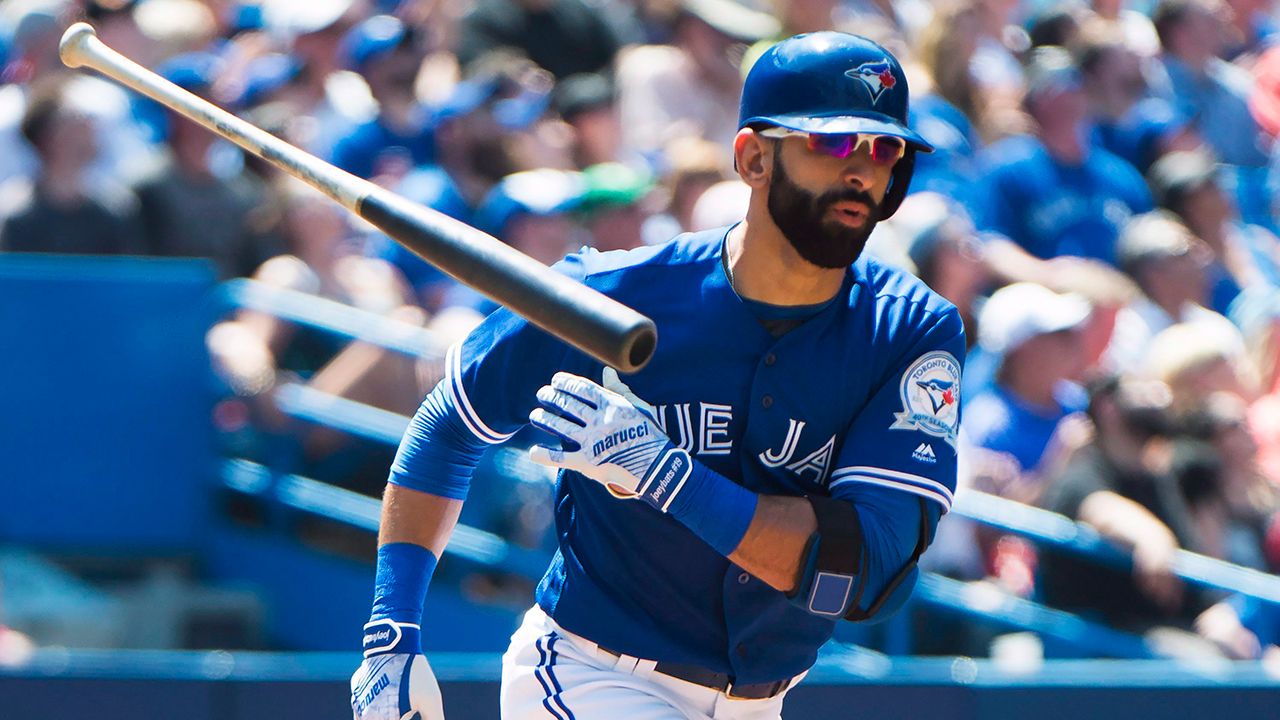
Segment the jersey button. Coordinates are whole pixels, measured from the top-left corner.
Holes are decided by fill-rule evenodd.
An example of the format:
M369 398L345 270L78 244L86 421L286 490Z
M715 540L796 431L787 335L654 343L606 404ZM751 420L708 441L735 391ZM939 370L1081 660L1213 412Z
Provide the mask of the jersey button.
M772 366L776 361L776 356L770 352L764 359L764 364L767 366Z
M740 643L736 647L735 651L736 655L740 658L746 658L748 654L748 650L745 644Z
M770 395L766 395L762 397L761 404L764 409L768 409L773 405L773 400Z
M742 572L738 577L738 584L747 584L751 576L746 572Z

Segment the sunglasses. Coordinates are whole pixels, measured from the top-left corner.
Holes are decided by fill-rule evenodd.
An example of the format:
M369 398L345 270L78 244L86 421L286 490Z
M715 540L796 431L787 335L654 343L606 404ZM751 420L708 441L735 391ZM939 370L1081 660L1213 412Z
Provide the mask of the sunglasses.
M890 135L868 133L815 134L778 127L772 127L758 133L763 137L782 138L791 136L804 137L810 150L838 158L845 158L867 146L873 163L883 167L892 166L905 155L906 143L902 138Z

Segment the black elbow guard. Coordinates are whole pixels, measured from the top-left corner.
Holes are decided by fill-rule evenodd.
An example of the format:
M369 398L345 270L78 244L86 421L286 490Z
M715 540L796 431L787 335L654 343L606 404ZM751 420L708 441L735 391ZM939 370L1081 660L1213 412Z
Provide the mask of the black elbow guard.
M867 582L869 558L864 546L863 530L857 511L851 503L823 496L808 496L817 520L818 530L810 539L806 548L801 577L794 590L786 596L809 613L834 619L841 618L853 621L867 620L873 617L915 567L919 558L929 543L927 510L924 499L920 497L921 521L920 535L912 556L887 584L866 612L860 609L860 602Z

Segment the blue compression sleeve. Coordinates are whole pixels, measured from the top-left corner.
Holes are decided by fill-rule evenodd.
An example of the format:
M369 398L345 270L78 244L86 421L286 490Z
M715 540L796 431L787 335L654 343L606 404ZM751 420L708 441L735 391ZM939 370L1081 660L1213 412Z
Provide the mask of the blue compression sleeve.
M757 508L758 496L698 462L693 462L689 477L668 506L668 513L688 527L718 552L727 557L735 550L745 535Z
M465 500L473 470L488 445L469 430L453 405L449 395L441 382L424 400L414 417L402 440L391 468L389 483L450 499Z
M370 622L366 627L365 647L367 651L375 647L380 652L387 651L421 653L421 639L420 622L428 586L438 560L430 550L412 543L387 543L378 548L374 596ZM378 632L385 633L387 637L379 637Z
M373 620L388 618L398 622L419 624L428 586L437 563L437 557L429 550L413 543L389 543L378 547L374 599L371 616Z

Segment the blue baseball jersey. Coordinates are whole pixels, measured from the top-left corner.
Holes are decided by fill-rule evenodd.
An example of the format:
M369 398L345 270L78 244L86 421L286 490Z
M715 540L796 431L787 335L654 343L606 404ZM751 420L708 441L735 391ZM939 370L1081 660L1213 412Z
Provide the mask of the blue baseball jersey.
M872 566L861 606L865 608L909 559L924 521L930 533L955 492L961 362L965 351L962 323L955 308L908 274L864 256L848 270L837 299L777 339L766 330L734 291L723 270L722 251L728 228L681 236L660 246L607 254L584 250L556 268L655 320L658 348L646 368L623 379L635 394L656 407L656 419L672 442L718 473L761 495L825 495L850 501L858 509ZM537 590L537 603L563 627L616 652L656 661L690 664L734 676L738 683L770 682L806 671L834 629L834 619L810 613L714 550L680 522L642 502L616 499L598 482L565 470L557 481L555 508L559 549ZM444 473L475 455L443 453L440 441L462 433L487 443L501 442L526 424L538 390L559 370L601 381L603 366L504 309L494 313L447 356L446 377L423 407L448 410L450 421L437 429L416 417L394 466L390 482L420 488L424 473ZM914 572L893 596L899 605L914 584Z
M1110 263L1115 261L1115 244L1120 231L1132 216L1152 210L1151 199L1145 181L1133 166L1098 146L1089 147L1080 166L1067 166L1055 161L1037 138L1027 136L1005 138L979 154L984 189L985 205L977 219L981 229L1001 233L1037 257L1044 259L1067 255L1098 259Z

